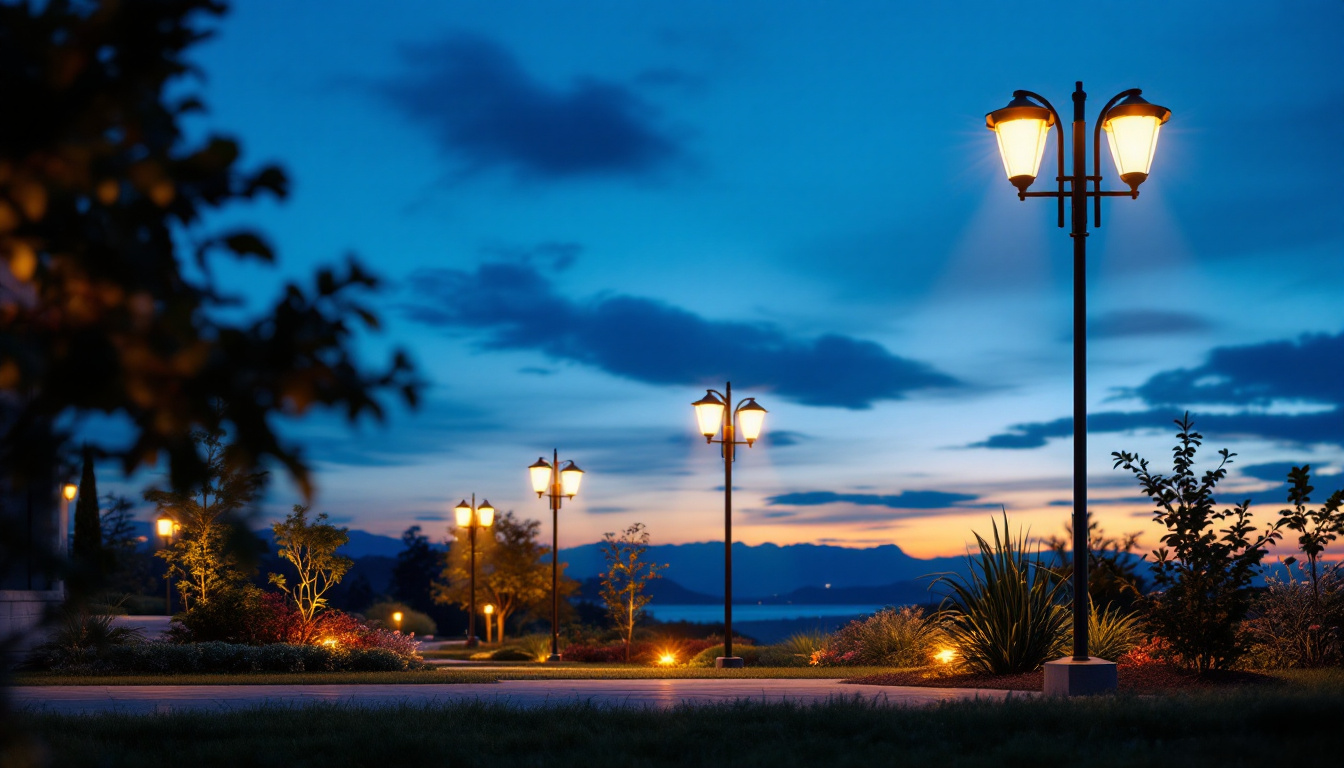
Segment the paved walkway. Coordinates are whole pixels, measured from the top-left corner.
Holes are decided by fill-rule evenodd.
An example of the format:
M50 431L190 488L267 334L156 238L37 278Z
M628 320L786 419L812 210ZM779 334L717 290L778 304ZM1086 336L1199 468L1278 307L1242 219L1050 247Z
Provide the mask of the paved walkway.
M1006 691L878 686L843 684L838 680L800 679L716 680L709 679L647 679L639 680L550 680L506 681L495 684L276 685L87 686L26 686L11 689L16 705L25 709L66 713L124 712L145 713L200 709L219 710L243 709L266 704L297 706L315 703L334 703L366 706L443 704L466 701L481 701L531 707L560 703L590 702L602 705L665 708L681 704L713 704L737 701L817 703L836 698L859 698L892 706L921 706L946 701L980 698L999 700L1011 695ZM1033 695L1014 691L1013 697Z

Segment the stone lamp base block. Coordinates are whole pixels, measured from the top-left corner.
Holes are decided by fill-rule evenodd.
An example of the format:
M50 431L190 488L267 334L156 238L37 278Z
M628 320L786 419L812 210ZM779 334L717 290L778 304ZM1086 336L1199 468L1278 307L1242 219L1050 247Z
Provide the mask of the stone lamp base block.
M741 657L716 657L715 664L716 668L724 668L731 669L744 668L744 659Z
M1092 656L1085 661L1075 661L1072 656L1048 662L1044 666L1044 694L1048 696L1081 696L1112 692L1118 689L1117 665L1113 662Z

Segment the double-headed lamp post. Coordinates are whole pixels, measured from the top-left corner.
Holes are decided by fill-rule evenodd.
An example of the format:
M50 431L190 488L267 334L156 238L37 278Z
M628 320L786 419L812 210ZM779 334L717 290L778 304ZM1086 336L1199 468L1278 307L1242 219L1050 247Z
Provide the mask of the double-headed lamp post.
M570 459L562 466L558 458L558 450L553 450L553 461L549 463L542 457L528 468L532 487L539 497L548 496L553 516L552 577L552 627L551 650L548 662L560 662L558 639L558 513L564 498L572 499L578 493L584 472Z
M1086 482L1086 240L1088 233L1087 199L1093 200L1094 226L1101 226L1101 197L1139 197L1139 187L1148 177L1161 126L1170 118L1171 110L1146 102L1139 89L1128 89L1110 99L1100 111L1093 133L1092 172L1087 171L1085 93L1079 81L1074 92L1071 137L1071 173L1065 175L1065 143L1061 117L1048 100L1034 92L1018 90L1009 104L986 115L987 128L995 132L1007 176L1023 201L1028 197L1055 197L1058 202L1058 227L1065 227L1065 199L1069 199L1074 256L1073 381L1073 656L1046 663L1045 693L1073 695L1117 688L1116 666L1112 662L1090 657L1088 649L1088 523ZM1052 125L1057 137L1057 187L1051 191L1027 191L1036 178ZM1101 190L1100 141L1104 130L1120 180L1130 187L1128 191Z
M495 524L495 507L491 507L491 500L487 499L480 507L476 507L476 494L472 494L472 503L467 504L465 498L452 509L457 515L457 528L468 530L468 538L472 544L469 572L472 576L472 594L469 601L470 606L466 623L466 647L473 648L481 645L481 640L476 635L476 529L487 529Z
M727 382L724 394L710 388L702 399L693 403L701 433L709 443L721 443L725 473L725 656L716 658L716 668L739 668L744 666L743 659L732 654L732 466L735 459L735 446L744 444L751 448L760 435L766 410L751 397L743 399L732 411L728 410L732 403L731 382ZM737 439L735 421L740 424L742 440ZM722 434L716 441L715 436Z
M470 506L464 499L455 507L456 527L469 529L470 552L469 569L470 577L469 624L466 647L476 647L480 643L475 631L476 607L476 533L478 528L490 528L493 523L495 510L486 499L481 506L476 506L476 498L473 492Z

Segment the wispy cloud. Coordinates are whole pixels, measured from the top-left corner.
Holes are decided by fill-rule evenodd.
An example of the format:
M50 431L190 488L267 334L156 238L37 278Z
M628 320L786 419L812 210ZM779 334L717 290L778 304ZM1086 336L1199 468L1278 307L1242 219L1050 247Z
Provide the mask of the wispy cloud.
M482 348L505 350L532 349L554 358L588 365L618 376L653 384L712 385L728 379L805 404L861 409L881 400L897 400L914 391L957 388L961 383L924 363L897 356L875 342L834 334L810 338L796 337L771 324L711 320L653 299L609 294L584 302L562 297L532 262L486 262L473 271L450 269L422 269L409 276L412 298L403 308L409 318L429 326L480 332Z
M794 492L768 497L766 503L772 506L818 506L841 503L862 506L880 506L892 509L919 510L940 509L956 506L966 506L980 497L970 494L923 490L916 490L887 495L851 493L840 493L825 491Z

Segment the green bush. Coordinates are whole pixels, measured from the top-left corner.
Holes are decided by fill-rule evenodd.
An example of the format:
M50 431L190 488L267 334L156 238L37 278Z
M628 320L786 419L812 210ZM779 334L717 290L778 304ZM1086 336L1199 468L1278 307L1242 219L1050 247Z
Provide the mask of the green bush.
M525 650L517 647L503 647L489 654L489 659L495 661L535 661L536 657Z
M925 616L921 610L913 607L895 608L888 607L862 620L853 621L832 636L823 649L808 658L820 665L860 665L906 667L924 666L932 663L934 654L944 637L938 618Z
M186 674L279 672L284 673L362 671L401 671L421 666L414 660L384 648L352 649L325 646L278 644L258 646L218 642L183 644L149 642L110 648L95 661L78 668L67 667L68 670L107 674Z
M969 671L990 674L1011 674L1035 670L1056 653L1067 630L1069 613L1060 605L1067 586L1066 582L1054 578L1036 553L1028 554L1024 533L1014 539L1010 536L1005 512L1002 536L995 522L992 545L977 533L979 557L968 556L970 577L956 575L942 576L938 581L951 589L945 616L944 631Z
M783 643L757 647L758 654L757 665L764 667L804 667L809 665L812 657L811 653L797 653L795 647L786 641ZM713 658L710 658L710 665L713 665Z
M432 618L426 614L412 609L403 603L386 601L374 604L362 613L366 618L380 622L387 629L400 629L403 634L409 635L413 634L420 637L437 635L437 627ZM397 611L402 612L403 618L399 628L392 618L392 614Z
M549 657L551 649L551 636L546 634L529 634L516 639L514 644L529 656L527 660L536 661L544 661Z

